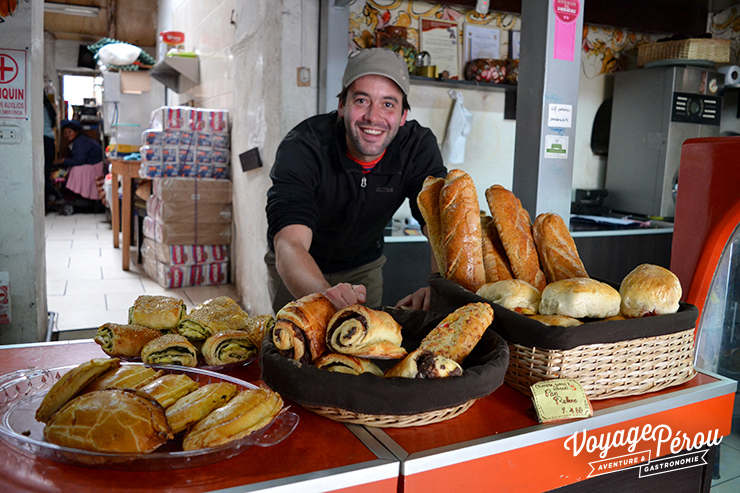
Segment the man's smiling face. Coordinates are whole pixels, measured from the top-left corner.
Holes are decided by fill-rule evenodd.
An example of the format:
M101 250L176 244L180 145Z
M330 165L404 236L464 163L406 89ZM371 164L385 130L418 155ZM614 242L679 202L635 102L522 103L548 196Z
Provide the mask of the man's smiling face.
M400 126L405 124L407 113L402 107L403 93L396 83L386 77L378 75L366 75L355 80L349 88L345 102L339 100L338 115L344 119L347 135L347 143L350 154L358 160L366 162L372 161L378 158L388 146L396 135Z

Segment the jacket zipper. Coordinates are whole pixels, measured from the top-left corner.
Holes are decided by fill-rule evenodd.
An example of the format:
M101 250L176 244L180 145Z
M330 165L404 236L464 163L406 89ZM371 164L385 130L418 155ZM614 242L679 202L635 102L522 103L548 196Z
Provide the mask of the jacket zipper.
M353 218L350 223L350 227L346 228L345 236L343 237L341 242L337 244L337 249L335 250L343 249L346 244L347 238L350 237L350 233L353 233L353 227L356 225L366 199L366 193L367 179L365 175L363 175L359 184L360 188L360 198L358 206L355 209L355 213Z

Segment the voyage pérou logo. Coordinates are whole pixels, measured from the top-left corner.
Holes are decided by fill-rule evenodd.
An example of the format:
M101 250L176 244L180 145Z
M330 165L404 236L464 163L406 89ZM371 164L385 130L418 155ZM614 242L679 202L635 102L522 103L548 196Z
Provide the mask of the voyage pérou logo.
M639 467L639 477L643 477L707 464L704 458L708 450L701 448L720 444L722 439L718 429L706 433L698 432L692 436L679 430L674 433L670 426L663 424L655 426L646 424L612 432L603 433L583 431L577 432L565 439L564 448L576 457L583 453L598 457L599 459L587 462L591 468L587 477L592 477L625 469ZM661 457L668 454L679 454L666 457Z

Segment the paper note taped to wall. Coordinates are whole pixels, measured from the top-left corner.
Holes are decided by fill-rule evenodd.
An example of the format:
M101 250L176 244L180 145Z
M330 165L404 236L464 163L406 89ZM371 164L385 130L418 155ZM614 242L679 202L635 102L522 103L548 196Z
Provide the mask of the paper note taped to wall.
M559 128L572 128L572 122L573 106L569 104L560 104L550 103L548 109L548 127Z

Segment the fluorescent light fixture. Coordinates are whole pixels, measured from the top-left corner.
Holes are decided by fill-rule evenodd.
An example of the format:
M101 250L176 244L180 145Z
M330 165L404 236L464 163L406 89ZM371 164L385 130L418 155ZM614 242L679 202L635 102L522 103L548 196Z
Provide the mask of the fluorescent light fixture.
M50 2L44 2L44 11L46 12L89 17L97 17L99 13L100 7L70 4Z

